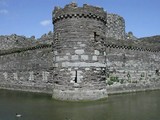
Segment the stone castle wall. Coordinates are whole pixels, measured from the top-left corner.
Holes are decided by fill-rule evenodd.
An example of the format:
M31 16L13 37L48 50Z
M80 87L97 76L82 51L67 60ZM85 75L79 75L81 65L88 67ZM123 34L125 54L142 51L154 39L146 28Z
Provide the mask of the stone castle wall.
M125 27L125 20L123 19L124 18L116 14L112 14L108 13L107 16L106 21L107 19L106 30L106 37L108 37L116 39L120 39L124 40L126 38Z
M108 93L116 93L125 92L138 91L150 89L159 89L160 85L160 76L159 72L160 68L160 56L159 52L142 51L138 50L125 49L119 48L120 49L108 47L106 50L106 53L109 53L105 56L107 57L106 61L107 67L107 73L106 77L107 89Z
M13 35L9 36L0 36L1 43L0 50L0 88L7 89L40 92L52 94L54 98L64 100L93 100L105 97L109 94L154 89L160 89L160 52L158 44L158 38L156 38L157 44L144 42L133 42L125 40L125 24L123 18L117 15L111 14L104 12L102 8L86 5L79 7L75 3L64 6L64 8L58 8L57 6L53 12L54 34L50 33L48 35L44 35L37 41L33 38L26 40L25 37ZM121 39L123 40L116 40Z
M9 36L5 35L7 36L0 36L0 44L1 42L0 46L0 50L7 50L13 48L20 48L32 46L35 44L35 39L33 38L28 38L28 39L24 36L19 36L15 34L13 34Z
M28 91L37 92L52 93L53 79L54 72L53 71L53 61L52 57L53 53L52 52L51 47L45 47L47 48L39 49L35 48L31 50L27 50L19 52L15 51L15 53L7 54L0 55L0 88L7 89L17 90Z
M106 84L108 93L131 92L131 91L153 89L159 89L160 76L159 72L160 68L160 56L159 52L144 51L136 50L132 50L119 48L119 49L111 47L106 47L106 64L107 68L106 73ZM62 69L59 73L55 73L52 63L52 54L51 48L44 48L39 50L34 50L23 52L0 56L0 83L1 83L0 88L18 90L39 92L43 92L52 94L53 82L58 82L52 78L57 74L64 74L66 70ZM86 68L78 71L79 76L81 76L81 72L88 71L88 75L86 72L88 82L96 78L95 74L98 69L94 68L89 68ZM69 69L68 70L71 74L72 77L75 77L75 70ZM90 75L90 71L94 71L96 72ZM95 51L95 54L98 55L99 51ZM86 90L88 86L85 82ZM84 46L80 42L78 44ZM73 89L73 85L72 87L69 89ZM63 86L62 89L66 89Z

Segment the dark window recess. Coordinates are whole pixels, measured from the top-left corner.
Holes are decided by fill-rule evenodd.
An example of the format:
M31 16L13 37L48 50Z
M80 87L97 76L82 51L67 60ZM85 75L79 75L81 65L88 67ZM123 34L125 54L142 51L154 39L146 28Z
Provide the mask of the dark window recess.
M159 75L159 70L154 71L156 72L156 75Z
M96 40L96 32L94 32L94 40Z
M94 41L97 42L98 42L97 38L98 36L96 32L94 32Z
M94 32L94 41L97 42L98 42L99 39L100 41L100 35L96 33L98 32Z
M106 68L101 68L101 73L102 75L106 75Z
M125 67L126 59L126 55L124 53L122 56L122 60L123 62L122 67Z
M74 72L76 72L75 75L75 83L77 83L77 71Z
M53 83L58 84L59 84L59 81L56 81Z
M123 54L123 61L126 62L126 56L127 55Z

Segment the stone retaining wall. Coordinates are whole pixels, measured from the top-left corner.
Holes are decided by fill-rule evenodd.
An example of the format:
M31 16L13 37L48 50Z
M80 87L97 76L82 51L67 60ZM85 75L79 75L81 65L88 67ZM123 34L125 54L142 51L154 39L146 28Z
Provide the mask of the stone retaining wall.
M14 52L9 54L5 54L0 56L0 88L7 89L15 90L30 91L35 92L52 93L53 89L53 79L54 71L52 58L52 54L53 54L50 47L48 48L49 47L45 48L45 47L42 49L37 48L33 49L30 49L19 52Z
M106 80L107 84L107 88L109 93L116 93L128 91L136 91L150 89L156 89L159 87L157 86L160 82L160 56L159 52L140 51L132 50L121 49L111 48L107 48L106 50L107 56L106 54L107 74Z
M18 71L0 71L0 88L4 89L17 90L25 91L36 92L49 93L51 94L53 90L53 77L52 79L53 71L51 70L46 70L36 71L20 71L16 70Z

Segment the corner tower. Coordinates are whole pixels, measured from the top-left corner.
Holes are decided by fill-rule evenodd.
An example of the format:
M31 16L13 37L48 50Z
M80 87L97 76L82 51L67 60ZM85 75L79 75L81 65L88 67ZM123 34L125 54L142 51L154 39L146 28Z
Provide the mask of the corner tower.
M107 97L106 85L105 80L105 72L106 68L105 61L105 50L104 43L105 45L106 14L102 8L90 6L85 4L83 7L78 7L76 3L72 3L62 8L55 7L53 14L54 34L53 47L54 55L53 59L54 59L55 72L54 79L53 98L63 100L69 100L73 101L82 100L95 100Z

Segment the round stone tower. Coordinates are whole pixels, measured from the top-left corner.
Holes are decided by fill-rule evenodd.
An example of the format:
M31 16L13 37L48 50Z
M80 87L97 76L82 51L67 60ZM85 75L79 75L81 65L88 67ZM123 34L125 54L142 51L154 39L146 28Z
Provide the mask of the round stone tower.
M125 40L124 39L126 38L125 29L125 20L123 19L124 18L116 14L113 14L107 13L107 18L106 16L107 21L106 28L106 37L117 39Z
M105 61L105 50L104 43L105 45L106 14L102 8L90 6L85 4L84 3L83 7L78 7L76 3L72 3L67 5L63 8L55 7L53 13L54 35L53 47L55 72L54 77L53 98L63 100L69 100L73 101L84 100L95 100L107 97L106 85L105 80L105 72L106 68Z

